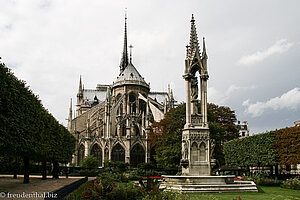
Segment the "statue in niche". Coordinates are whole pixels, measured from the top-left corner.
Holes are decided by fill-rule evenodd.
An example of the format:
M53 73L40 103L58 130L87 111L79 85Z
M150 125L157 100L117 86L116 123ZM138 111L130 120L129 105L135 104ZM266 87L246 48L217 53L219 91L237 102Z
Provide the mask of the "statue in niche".
M193 76L191 79L191 94L192 100L196 100L198 97L198 82L197 77Z
M183 158L184 160L188 160L188 149L187 144L185 141L183 144L183 150L182 155L183 153Z

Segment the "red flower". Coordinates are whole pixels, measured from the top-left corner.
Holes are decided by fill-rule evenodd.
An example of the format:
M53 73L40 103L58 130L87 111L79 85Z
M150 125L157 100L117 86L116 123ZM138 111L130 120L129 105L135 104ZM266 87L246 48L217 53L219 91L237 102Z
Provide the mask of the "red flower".
M110 194L109 193L108 198L112 198L112 195Z

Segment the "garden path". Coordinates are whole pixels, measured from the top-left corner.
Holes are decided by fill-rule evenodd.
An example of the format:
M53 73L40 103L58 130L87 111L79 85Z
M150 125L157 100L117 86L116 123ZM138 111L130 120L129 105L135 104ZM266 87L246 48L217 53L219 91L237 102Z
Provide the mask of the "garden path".
M3 199L8 199L6 200L15 199L22 199L31 200L44 199L42 198L10 198L7 196L8 192L11 194L24 194L36 194L43 195L45 191L45 193L53 191L58 189L73 182L78 180L84 177L69 177L68 179L64 176L60 176L59 179L53 179L49 176L47 180L43 180L42 181L41 176L33 176L35 175L30 176L30 183L28 184L23 184L23 176L19 174L17 179L13 179L11 175L0 175L0 200ZM3 196L4 194L3 192L5 192L5 197Z

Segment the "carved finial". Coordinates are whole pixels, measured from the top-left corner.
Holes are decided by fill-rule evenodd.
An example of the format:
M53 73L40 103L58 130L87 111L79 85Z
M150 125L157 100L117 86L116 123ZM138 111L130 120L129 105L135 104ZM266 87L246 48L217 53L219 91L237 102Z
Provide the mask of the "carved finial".
M192 15L191 22L194 23L195 22L193 13Z
M205 37L203 37L203 48L202 57L205 59L209 58L207 57L206 48L205 41Z

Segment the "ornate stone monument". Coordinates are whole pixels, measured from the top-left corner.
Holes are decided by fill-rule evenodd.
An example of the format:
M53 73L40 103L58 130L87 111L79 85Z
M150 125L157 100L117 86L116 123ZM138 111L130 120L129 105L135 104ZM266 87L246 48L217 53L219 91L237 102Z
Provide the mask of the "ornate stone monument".
M185 63L185 71L183 77L186 82L186 124L185 124L182 136L182 158L181 162L183 175L211 175L211 166L215 164L211 158L212 150L208 124L207 121L207 81L209 77L207 70L207 57L205 45L205 40L203 37L203 50L201 55L198 41L194 17L192 15L191 26L190 41L189 46L185 47L187 48ZM198 104L200 103L201 110L198 110ZM198 94L200 94L200 101L198 98ZM198 88L200 82L200 92Z
M164 180L159 188L171 191L174 190L186 193L211 192L258 192L255 183L251 181L238 182L234 182L234 176L211 176L211 169L215 164L215 159L212 159L212 155L214 147L214 141L210 139L210 134L207 119L207 81L209 77L207 69L207 57L205 44L205 40L203 37L203 49L201 54L198 42L194 17L192 14L191 25L190 42L187 47L185 63L185 69L183 77L186 82L186 123L183 130L182 137L182 157L181 161L182 171L182 175L180 176L163 175Z

